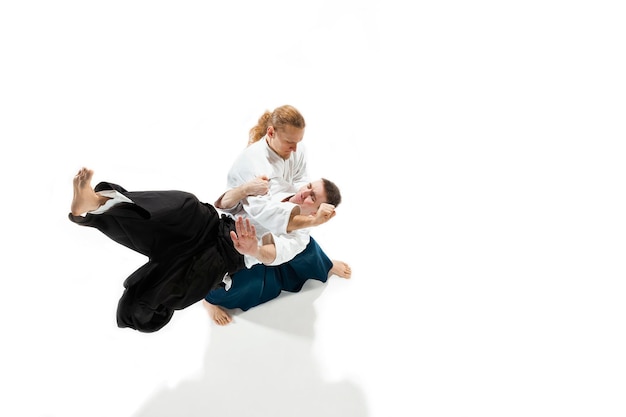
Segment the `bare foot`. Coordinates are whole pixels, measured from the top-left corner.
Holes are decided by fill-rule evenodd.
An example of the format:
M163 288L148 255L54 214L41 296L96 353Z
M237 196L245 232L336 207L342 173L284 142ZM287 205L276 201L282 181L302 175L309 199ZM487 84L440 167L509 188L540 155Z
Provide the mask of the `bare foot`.
M208 303L206 300L203 300L203 305L207 310L210 316L217 325L223 326L229 324L232 320L231 316L225 311L222 307Z
M93 175L93 171L86 168L81 168L73 179L73 185L74 193L71 205L71 211L72 215L77 216L96 209L106 202L109 198L97 195L91 185L91 180Z
M336 275L343 278L349 279L351 276L351 269L349 265L343 261L333 260L333 266L331 270L329 275Z

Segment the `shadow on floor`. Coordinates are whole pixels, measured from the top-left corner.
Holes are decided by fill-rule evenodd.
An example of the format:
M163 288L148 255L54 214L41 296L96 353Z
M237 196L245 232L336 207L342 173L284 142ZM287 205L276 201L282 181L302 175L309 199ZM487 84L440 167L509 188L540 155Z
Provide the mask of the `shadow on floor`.
M277 299L246 312L234 311L234 322L224 327L210 325L210 335L203 368L200 374L180 383L176 386L156 392L133 417L185 417L227 416L256 417L334 417L364 417L368 415L364 394L355 383L348 381L327 381L322 377L319 365L312 351L316 316L314 302L327 286L316 281L309 281L299 294L284 293Z

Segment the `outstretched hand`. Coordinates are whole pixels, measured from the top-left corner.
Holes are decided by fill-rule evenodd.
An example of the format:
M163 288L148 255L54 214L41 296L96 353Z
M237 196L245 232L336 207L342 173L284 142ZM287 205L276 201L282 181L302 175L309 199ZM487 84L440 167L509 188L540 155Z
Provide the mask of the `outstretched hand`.
M231 230L230 235L235 249L240 253L244 255L256 256L258 249L258 241L255 227L248 218L244 220L240 215L235 222L235 226L236 232Z

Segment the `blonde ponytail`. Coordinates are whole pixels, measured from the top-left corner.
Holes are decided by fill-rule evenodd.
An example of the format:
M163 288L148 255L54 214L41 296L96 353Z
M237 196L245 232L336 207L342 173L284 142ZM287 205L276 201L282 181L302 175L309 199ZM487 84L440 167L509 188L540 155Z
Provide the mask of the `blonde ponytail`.
M248 146L260 140L267 132L267 127L272 126L277 130L285 126L292 126L301 129L305 129L305 122L303 117L299 111L295 107L288 105L284 105L275 109L273 112L265 111L263 115L258 120L257 125L251 129L250 128Z

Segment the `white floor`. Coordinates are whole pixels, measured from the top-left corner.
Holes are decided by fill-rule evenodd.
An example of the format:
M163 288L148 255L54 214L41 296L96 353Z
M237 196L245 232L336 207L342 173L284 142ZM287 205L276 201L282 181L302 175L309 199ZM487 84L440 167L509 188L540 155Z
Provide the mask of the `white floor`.
M310 2L295 8L288 2L181 3L30 1L0 5L0 87L2 286L0 415L16 417L299 416L433 417L620 416L626 415L625 254L626 244L625 152L626 74L624 14L615 2L528 2L506 6L492 2L415 3L371 1ZM95 181L109 180L133 189L183 189L210 203L223 189L228 166L247 140L247 131L263 111L287 103L297 106L308 120L305 138L312 176L326 176L339 184L345 196L336 218L312 234L330 256L351 263L353 279L332 278L326 285L312 285L245 313L237 312L232 326L213 326L200 304L176 313L171 323L156 334L142 334L115 326L115 311L124 278L145 261L141 256L67 220L73 175L82 165L95 169Z

